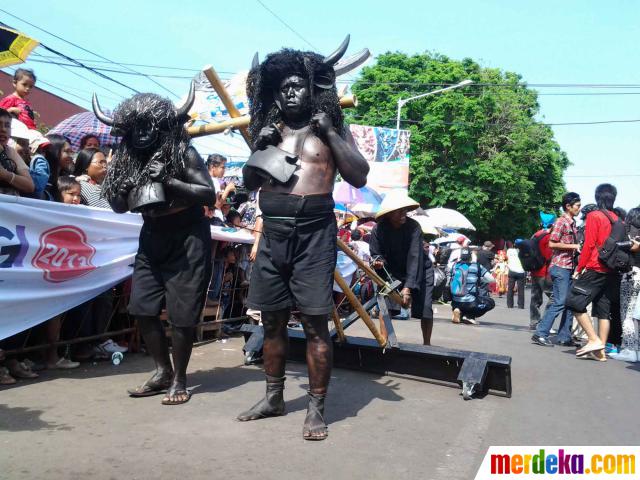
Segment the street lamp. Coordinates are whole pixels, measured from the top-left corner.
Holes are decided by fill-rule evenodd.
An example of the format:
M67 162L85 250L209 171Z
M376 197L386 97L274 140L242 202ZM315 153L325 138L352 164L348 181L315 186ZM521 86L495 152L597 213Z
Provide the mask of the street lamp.
M455 85L450 86L445 88L439 89L429 92L405 99L398 99L397 114L397 122L396 129L399 130L400 128L400 121L401 109L403 106L411 101L428 96L459 88L469 85L473 83L473 80L467 79L462 81Z

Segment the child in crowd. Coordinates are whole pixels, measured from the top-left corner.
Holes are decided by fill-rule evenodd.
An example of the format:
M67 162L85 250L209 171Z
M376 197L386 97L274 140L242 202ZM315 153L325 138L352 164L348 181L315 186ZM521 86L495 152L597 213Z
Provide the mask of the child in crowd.
M58 201L63 203L76 205L80 204L81 196L81 185L74 177L66 176L62 176L58 178L57 187L59 194Z
M26 98L35 85L36 81L36 76L32 70L19 68L14 72L13 82L14 92L0 100L0 108L4 108L12 115L16 117L30 129L36 129L35 116L30 103Z

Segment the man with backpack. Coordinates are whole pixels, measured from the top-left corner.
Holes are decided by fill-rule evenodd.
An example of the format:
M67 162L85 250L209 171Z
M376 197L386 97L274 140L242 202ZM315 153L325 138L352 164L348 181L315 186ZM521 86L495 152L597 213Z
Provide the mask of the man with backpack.
M618 191L612 184L601 184L596 188L595 197L598 209L586 215L585 239L576 270L574 283L566 300L567 307L575 313L576 319L587 335L588 343L576 351L576 356L581 357L587 355L597 360L606 361L604 350L610 328L610 318L611 304L617 301L618 274L628 271L630 264L630 255L620 244L628 240L625 226L612 210ZM594 312L597 313L599 333L596 333L587 310L589 303L593 303Z
M460 259L452 266L451 292L452 298L451 305L453 314L452 323L462 323L477 324L476 319L495 307L495 302L489 295L486 285L496 281L489 271L477 262L472 262L472 255L469 248L463 246L460 250Z
M567 192L562 199L563 215L557 219L549 236L549 246L552 250L552 254L549 271L552 281L552 299L545 311L543 318L537 325L535 333L531 338L533 343L543 346L554 346L548 337L556 316L562 315L557 338L559 345L572 346L573 342L571 338L571 311L565 307L565 301L571 285L572 277L575 266L575 253L580 248L577 242L577 233L575 219L581 209L581 198L576 192Z
M555 221L556 215L540 212L540 216L542 223L542 228L535 233L529 241L525 241L519 250L519 254L521 262L525 270L530 272L532 282L530 308L530 330L535 330L541 318L540 309L543 303L545 293L550 299L552 286L549 274L549 265L552 255L552 251L549 245L549 238L553 224ZM525 249L524 243L529 244L529 250Z

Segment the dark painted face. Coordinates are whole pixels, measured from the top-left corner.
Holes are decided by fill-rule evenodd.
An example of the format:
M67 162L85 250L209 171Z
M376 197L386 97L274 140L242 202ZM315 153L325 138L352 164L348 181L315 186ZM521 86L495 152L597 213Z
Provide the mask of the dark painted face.
M407 213L408 209L403 208L398 210L393 211L387 214L388 220L393 228L400 228L407 220Z
M146 149L153 145L158 140L158 130L156 125L151 121L147 119L140 119L135 125L132 132L132 147L138 149Z
M292 75L283 79L280 84L279 88L275 93L276 101L285 116L289 118L295 119L300 117L308 112L310 107L310 93L307 79L297 75Z

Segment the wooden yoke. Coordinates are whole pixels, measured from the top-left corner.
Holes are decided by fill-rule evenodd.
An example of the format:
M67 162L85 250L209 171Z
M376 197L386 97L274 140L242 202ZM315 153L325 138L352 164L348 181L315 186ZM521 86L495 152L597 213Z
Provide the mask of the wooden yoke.
M215 71L211 65L204 67L203 72L209 82L218 95L223 104L227 110L231 118L238 118L242 116L238 109L236 107L232 99L229 95L216 71ZM246 126L240 126L238 128L247 144L251 149L251 141L249 132Z
M245 128L249 125L250 119L249 115L245 115L217 123L212 123L205 125L188 127L187 131L192 138L214 134L221 133L230 128L235 129L240 129ZM355 96L344 96L340 98L340 104L342 108L349 108L357 106L357 100ZM227 96L226 91L223 90Z

